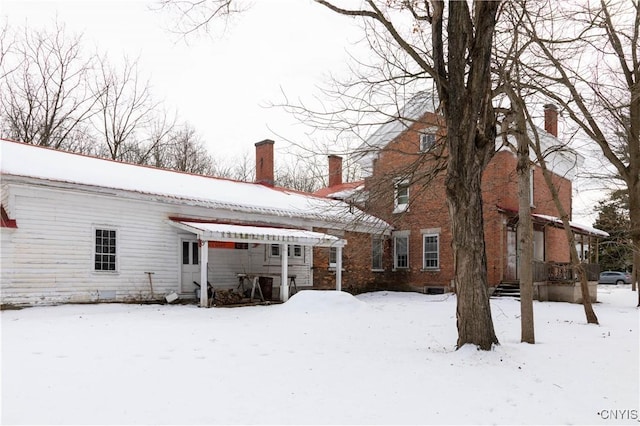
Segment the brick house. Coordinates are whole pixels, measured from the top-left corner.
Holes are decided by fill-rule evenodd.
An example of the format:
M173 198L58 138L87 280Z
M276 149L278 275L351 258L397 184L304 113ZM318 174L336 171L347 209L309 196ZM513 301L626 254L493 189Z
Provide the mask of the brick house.
M450 224L445 192L444 129L442 117L437 112L435 102L429 94L421 93L409 102L398 119L381 126L361 147L360 161L365 177L363 181L346 183L341 182L341 158L334 156L329 157L330 185L315 194L348 201L391 224L394 230L390 238L374 237L362 259L349 262L368 266L369 275L363 285L392 288L408 286L429 292L450 291L454 274ZM518 188L515 153L497 139L495 155L483 174L484 225L489 286L495 287L518 283L517 237ZM555 299L555 295L549 295L548 284L569 283L573 291L574 281L568 264L570 260L569 246L557 211L539 165L532 167L532 188L531 211L534 224L534 264L539 299ZM543 146L550 150L547 161L564 208L571 213L572 201L572 178L583 159L578 154L549 149L560 144L557 140L557 110L552 106L547 106L545 112L545 131L540 131ZM605 233L586 226L571 223L580 245L587 247ZM590 268L590 280L597 281L597 269Z

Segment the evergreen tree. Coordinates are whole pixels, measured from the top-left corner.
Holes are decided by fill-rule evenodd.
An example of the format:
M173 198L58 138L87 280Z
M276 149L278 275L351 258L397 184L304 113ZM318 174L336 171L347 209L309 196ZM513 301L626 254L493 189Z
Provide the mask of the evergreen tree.
M593 225L597 228L601 229L609 233L610 236L601 240L598 249L599 253L599 263L601 271L610 270L614 270L623 271L628 270L632 262L633 248L631 242L630 229L629 208L628 197L625 191L615 191L610 194L609 198L599 202L599 204L595 209L598 213L598 217Z

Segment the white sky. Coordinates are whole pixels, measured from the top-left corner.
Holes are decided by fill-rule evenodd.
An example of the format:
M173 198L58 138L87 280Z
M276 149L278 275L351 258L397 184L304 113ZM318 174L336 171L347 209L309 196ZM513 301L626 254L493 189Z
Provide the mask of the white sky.
M285 148L283 137L305 144L305 129L290 114L279 108L266 108L271 103L283 102L282 91L291 99L309 99L319 93L317 86L328 80L328 74L344 69L348 56L346 49L360 38L360 31L351 20L336 15L309 0L280 0L256 1L247 12L237 16L220 36L192 35L186 39L170 31L169 13L149 10L154 2L147 1L101 0L47 1L3 0L1 10L11 25L52 26L56 18L71 30L82 34L86 48L108 51L109 60L115 62L125 54L133 58L138 57L142 76L148 76L152 84L154 96L178 111L181 118L193 124L216 158L244 153L253 154L253 144L266 138L275 139L277 148Z

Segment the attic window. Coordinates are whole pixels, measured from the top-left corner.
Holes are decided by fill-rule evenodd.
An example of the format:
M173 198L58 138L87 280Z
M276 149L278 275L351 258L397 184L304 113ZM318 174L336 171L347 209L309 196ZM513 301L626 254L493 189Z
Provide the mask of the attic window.
M426 152L432 149L435 144L436 140L436 134L434 130L429 130L422 132L419 136L419 146L420 152Z
M1 218L0 227L7 228L17 228L17 224L15 219L10 219L4 207L0 205L1 214Z

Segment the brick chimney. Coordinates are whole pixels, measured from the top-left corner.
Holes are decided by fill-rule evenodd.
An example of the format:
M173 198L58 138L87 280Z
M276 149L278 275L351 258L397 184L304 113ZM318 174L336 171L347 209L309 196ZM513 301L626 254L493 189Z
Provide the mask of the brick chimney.
M266 139L260 142L255 143L256 151L256 169L255 182L270 186L274 186L274 141Z
M329 165L329 187L331 187L342 184L342 157L337 155L328 155Z
M552 135L556 137L558 136L557 125L558 112L556 106L552 104L545 104L544 107L545 131Z

